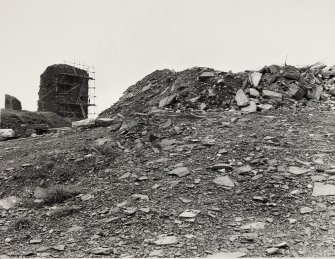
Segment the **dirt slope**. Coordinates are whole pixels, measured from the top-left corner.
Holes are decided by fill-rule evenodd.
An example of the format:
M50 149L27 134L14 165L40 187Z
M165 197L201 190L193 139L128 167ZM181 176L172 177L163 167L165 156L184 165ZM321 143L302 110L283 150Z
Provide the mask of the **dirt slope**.
M333 157L335 151L334 130L335 113L330 111L321 111L320 103L312 102L302 110L273 110L251 114L243 114L239 112L210 112L200 115L180 113L168 110L126 118L128 127L118 130L114 127L77 130L65 133L0 142L0 199L13 196L21 199L17 206L6 210L0 208L0 255L16 256L77 257L120 257L124 256L143 257L153 256L176 257L203 257L220 252L239 252L249 256L267 256L275 250L275 256L334 256L335 209L333 196L312 197L312 192L317 182L334 184L333 168L335 168ZM39 193L59 185L68 186L76 193L54 203L46 203ZM280 249L274 247L282 242Z

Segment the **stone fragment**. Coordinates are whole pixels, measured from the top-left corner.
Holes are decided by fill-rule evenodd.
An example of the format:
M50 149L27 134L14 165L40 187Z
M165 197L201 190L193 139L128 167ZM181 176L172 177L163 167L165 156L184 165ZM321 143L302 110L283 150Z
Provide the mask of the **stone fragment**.
M91 251L92 254L97 255L109 255L111 253L111 249L110 248L98 247L97 248L93 248Z
M257 106L255 102L254 101L250 101L249 105L245 107L242 107L241 109L243 112L252 113L257 111Z
M334 196L335 194L335 185L329 184L327 184L316 182L315 181L314 186L312 196L316 197L319 196Z
M40 239L33 239L29 241L29 244L37 244L42 242L42 240Z
M252 223L246 224L240 227L242 229L256 230L260 230L265 229L265 226L266 224L262 222L256 222Z
M133 207L130 207L126 208L123 212L127 215L133 215L137 210L138 209Z
M325 176L321 175L314 175L312 176L311 177L312 181L314 182L318 182L325 181L327 178Z
M213 180L214 183L221 186L229 187L233 187L235 186L232 180L227 176L220 176L222 177L218 177Z
M93 118L88 118L86 119L77 121L73 121L72 123L72 127L74 128L79 127L93 127L95 124L95 119Z
M249 101L248 97L247 97L242 89L239 89L236 93L235 99L236 101L238 106L243 107L249 105Z
M80 226L73 226L71 227L66 231L71 233L72 232L76 232L84 230L84 227Z
M207 146L211 146L215 145L216 142L215 139L212 139L206 138L202 140L201 143L202 145Z
M107 127L111 125L116 123L114 119L110 118L96 118L95 121L95 126L102 127Z
M149 84L143 87L141 91L142 92L144 92L150 89L151 88L151 84L149 82Z
M307 97L308 99L312 99L319 100L321 96L323 89L323 87L319 85L320 86L316 86L311 89L310 88L307 92Z
M282 99L282 94L280 93L268 90L263 90L262 93L264 97L269 98L275 98Z
M212 170L219 170L221 169L232 170L233 168L230 164L222 163L218 163L212 166L211 167Z
M279 252L279 248L275 247L270 248L266 249L266 253L270 255L271 255L275 254Z
M109 155L114 154L117 152L117 148L114 142L109 138L100 138L93 141L93 148L97 150L99 152L104 155Z
M92 194L84 194L86 195L82 195L81 198L82 201L87 201L94 198L94 195Z
M282 242L280 243L279 243L275 245L274 246L274 247L279 248L283 248L288 246L287 242Z
M308 207L303 207L300 209L300 213L302 214L306 214L309 213L313 211L313 209Z
M292 166L288 168L288 172L289 172L293 174L298 175L304 174L309 171L309 169L297 167L296 166Z
M15 196L9 196L9 197L2 199L0 199L0 209L3 209L8 210L17 206L21 200L21 199Z
M300 99L304 98L305 94L304 90L298 86L294 84L290 84L288 92L288 95L292 98L296 100L302 100Z
M176 168L168 172L169 175L175 175L179 177L183 177L190 174L190 171L186 168L188 167L179 167L177 168Z
M198 76L198 80L201 81L205 81L209 79L214 77L215 76L214 72L204 72Z
M186 210L180 214L179 217L182 218L193 218L197 216L197 214L201 211L193 210Z
M260 95L259 91L253 88L250 88L249 91L250 96L258 98Z
M154 241L155 244L160 246L161 245L171 245L177 243L178 241L177 237L173 236L169 236L161 235L161 237L160 235L156 241Z
M38 187L35 188L34 193L34 197L37 199L45 199L47 197L48 193L47 189L42 188L38 186Z
M163 250L156 250L152 251L149 255L149 257L164 257L164 253Z
M148 195L136 194L132 194L134 195L130 196L136 200L147 200L148 202L149 198Z
M59 251L64 251L65 249L65 245L55 245L57 246L53 246L52 249Z
M15 136L15 132L11 129L0 129L0 141L5 140L12 138L16 137Z
M247 254L243 252L220 252L213 254L206 257L207 258L240 258L246 256Z
M258 86L260 81L262 77L262 73L258 72L253 72L249 74L249 80L253 86L257 87Z
M236 169L237 172L243 174L243 173L247 173L251 171L252 171L252 167L249 165L244 165L246 166L242 166Z
M335 86L331 86L333 87L330 87L328 91L331 96L335 96Z
M270 104L261 104L257 105L257 108L260 110L269 110L273 108L275 108Z
M159 108L162 108L169 105L175 100L176 96L175 94L168 96L164 98L161 100L160 100L159 104Z

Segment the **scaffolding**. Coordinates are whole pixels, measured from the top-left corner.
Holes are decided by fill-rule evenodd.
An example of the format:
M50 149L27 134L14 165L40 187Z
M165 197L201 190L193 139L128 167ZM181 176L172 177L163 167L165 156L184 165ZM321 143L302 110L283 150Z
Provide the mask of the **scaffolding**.
M95 84L95 70L94 66L88 66L83 63L81 64L79 63L63 61L63 64L66 65L71 66L73 71L70 72L64 68L64 71L60 72L56 78L56 94L55 96L57 108L57 113L61 116L65 118L85 119L96 114L96 108L95 101L96 97L95 92L96 87ZM76 72L76 68L79 69ZM83 74L82 71L86 71Z

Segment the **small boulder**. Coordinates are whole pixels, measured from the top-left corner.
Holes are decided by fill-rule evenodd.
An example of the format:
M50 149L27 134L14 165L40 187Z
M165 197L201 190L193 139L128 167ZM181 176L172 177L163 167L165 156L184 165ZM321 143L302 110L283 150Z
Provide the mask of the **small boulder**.
M16 137L15 136L15 132L11 129L0 129L0 141L2 140L6 140L12 138Z

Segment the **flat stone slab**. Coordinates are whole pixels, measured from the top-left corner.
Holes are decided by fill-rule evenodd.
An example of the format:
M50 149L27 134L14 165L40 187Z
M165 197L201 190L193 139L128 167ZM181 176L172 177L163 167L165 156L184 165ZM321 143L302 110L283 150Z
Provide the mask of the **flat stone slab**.
M304 174L305 173L309 171L309 169L297 167L296 166L292 166L290 167L289 167L288 171L293 174L298 175Z
M335 195L335 185L328 184L324 184L319 182L315 182L314 185L312 196L316 197L319 196L331 196Z
M240 258L245 256L248 254L241 252L221 252L211 255L210 255L205 258Z
M218 177L213 180L214 183L221 186L230 187L234 187L235 185L231 179L227 176L220 176L222 177Z
M170 175L175 175L179 177L183 177L189 174L190 174L190 172L187 167L179 167L174 169L171 171L167 173Z

